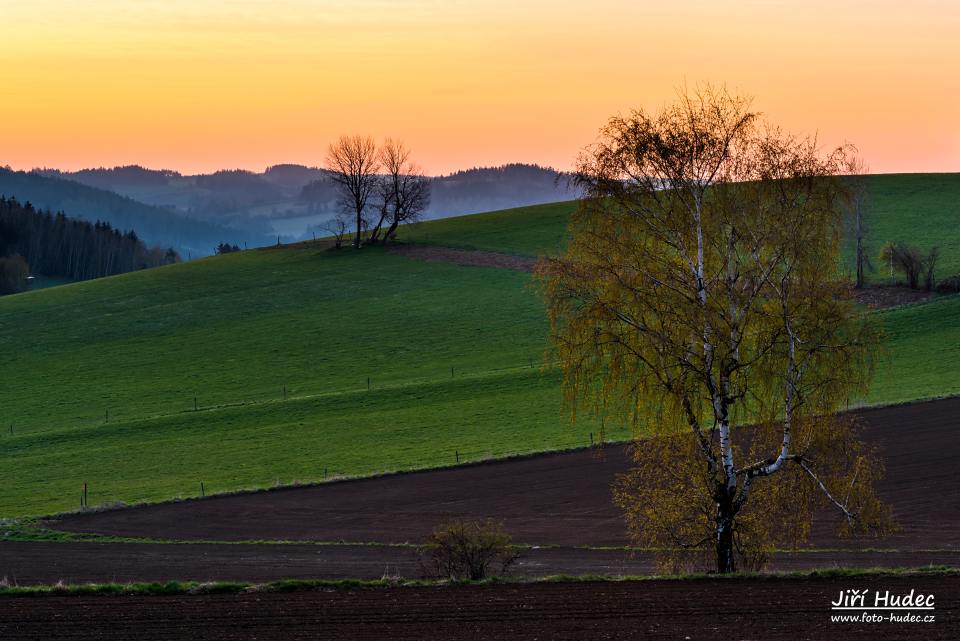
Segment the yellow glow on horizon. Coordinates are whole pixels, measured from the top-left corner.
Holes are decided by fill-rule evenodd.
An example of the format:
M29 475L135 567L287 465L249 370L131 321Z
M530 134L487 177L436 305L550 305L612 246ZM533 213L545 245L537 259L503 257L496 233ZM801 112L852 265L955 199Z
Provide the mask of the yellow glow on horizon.
M755 96L755 107L777 123L796 133L818 132L823 143L856 142L873 171L960 171L960 72L960 5L944 0L912 2L799 0L726 2L682 0L652 4L612 0L459 2L361 0L345 3L304 0L156 1L3 0L0 16L7 28L0 44L0 135L0 163L20 168L51 166L70 169L135 163L190 172L232 167L259 169L282 161L322 165L328 141L344 132L404 138L429 173L441 173L468 166L527 161L567 168L608 117L635 107L654 108L672 99L677 85L713 81Z

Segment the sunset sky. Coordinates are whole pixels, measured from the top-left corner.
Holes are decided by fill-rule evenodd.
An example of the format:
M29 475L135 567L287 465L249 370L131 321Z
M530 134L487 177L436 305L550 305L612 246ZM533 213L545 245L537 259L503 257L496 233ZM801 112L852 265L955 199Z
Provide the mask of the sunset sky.
M715 0L611 1L307 0L1 0L0 164L22 169L43 166L67 169L134 164L192 172L229 168L261 169L280 162L322 165L329 140L344 132L404 138L428 174L522 160L566 169L609 116L637 107L654 109L673 98L676 86L709 81L755 96L754 107L792 132L818 132L823 144L857 143L873 172L960 171L960 3L955 0L872 1L806 0L719 2Z

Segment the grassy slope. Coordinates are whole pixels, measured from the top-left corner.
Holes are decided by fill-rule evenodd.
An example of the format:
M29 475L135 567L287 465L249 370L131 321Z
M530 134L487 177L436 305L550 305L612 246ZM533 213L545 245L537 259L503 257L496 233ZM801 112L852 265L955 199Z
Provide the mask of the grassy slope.
M514 254L535 255L559 253L565 246L566 230L570 215L575 206L573 202L560 202L443 219L416 224L402 230L400 235L404 241L470 249L488 250Z
M876 175L869 177L867 206L869 255L873 261L885 241L907 241L927 250L935 246L941 247L942 256L937 272L941 277L960 272L960 173L948 174L910 174ZM445 245L529 255L555 253L565 245L566 225L575 203L564 202L446 219L416 225L403 234L404 240L428 244ZM887 277L882 265L877 265L878 270L871 279L880 282ZM852 248L847 247L848 262L852 270Z
M927 250L938 245L941 250L941 258L936 272L939 277L960 273L960 173L946 174L906 174L873 176L869 182L868 209L868 242L874 262L882 244L888 241L906 241ZM889 273L878 263L872 280L883 281Z
M354 474L454 463L458 451L464 459L585 444L593 427L588 421L572 428L560 412L557 376L528 367L542 352L546 328L542 307L526 273L412 261L366 248L362 254L308 250L247 252L0 299L0 348L9 358L0 395L0 516L43 513L75 507L82 482L90 482L92 504L198 494L201 479L209 492L323 478L324 472ZM888 343L869 402L878 404L960 392L960 296L880 313ZM465 236L476 246L518 251L519 246L546 247L565 206L554 204L511 215L499 213L438 222L434 242L454 243ZM508 237L516 246L498 245L505 226L524 230ZM511 222L517 214L529 217L525 227ZM373 378L373 390L366 392L366 376ZM202 411L192 412L194 394Z
M545 333L542 306L527 288L527 275L501 270L482 270L413 261L368 249L362 254L293 250L248 252L11 297L0 300L0 341L28 394L4 394L2 417L18 424L21 432L59 428L62 423L101 422L108 408L113 420L192 409L194 395L202 406L279 398L284 384L293 395L364 389L368 375L376 386L419 378L448 377L451 365L460 373L520 366L542 355Z
M546 327L542 307L525 273L412 261L367 248L363 253L278 250L248 252L0 299L0 349L11 355L8 372L16 372L16 382L0 389L0 516L73 508L81 482L90 482L92 504L110 500L159 499L198 492L201 479L209 491L322 478L324 470L354 474L454 463L459 450L462 459L587 444L590 423L573 428L560 416L557 379L529 366L542 357ZM372 392L366 392L366 376L372 377ZM197 393L201 411L191 411Z
M928 302L877 312L886 334L874 382L867 403L883 404L960 394L960 294L933 299Z

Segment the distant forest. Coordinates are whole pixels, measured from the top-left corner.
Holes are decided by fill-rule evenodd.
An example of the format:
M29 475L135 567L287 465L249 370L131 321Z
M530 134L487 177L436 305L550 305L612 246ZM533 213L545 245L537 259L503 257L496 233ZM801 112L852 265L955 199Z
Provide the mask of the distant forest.
M526 164L510 164L498 167L486 167L467 169L450 174L431 178L431 202L424 215L427 219L489 211L570 199L575 198L575 190L569 183L568 176L551 168ZM334 184L329 178L322 176L303 186L298 197L299 201L307 204L313 213L336 214L337 194Z
M37 174L108 190L184 217L243 231L248 236L257 238L259 242L250 241L251 246L275 241L278 234L286 240L298 240L309 237L310 228L318 229L321 222L337 214L337 192L325 169L292 164L274 165L261 173L243 170L222 170L210 174L186 175L168 169L154 170L136 166L88 169L74 172L63 172L51 169L37 170ZM517 163L494 167L474 168L431 178L431 202L423 217L429 219L573 199L577 191L569 184L568 175L548 167ZM221 242L242 245L237 238L224 234L216 243L208 240L210 251ZM145 229L132 225L146 237ZM268 242L262 238L272 235Z
M15 171L0 167L0 193L23 202L29 202L42 209L67 212L72 218L109 223L114 228L133 230L148 244L173 248L186 257L189 252L194 256L212 255L220 242L242 244L246 242L254 246L269 243L269 228L263 234L254 234L209 221L198 220L172 208L148 204L103 188L82 184L65 174ZM163 176L156 177L155 172L145 175L140 171L125 172L141 180L152 178L162 182Z
M22 204L15 200L0 196L0 294L16 293L27 288L27 277L31 273L81 280L96 278L177 262L180 258L173 249L148 248L134 231L123 232L100 220L94 223L70 218L59 212L55 213L36 209L30 203Z

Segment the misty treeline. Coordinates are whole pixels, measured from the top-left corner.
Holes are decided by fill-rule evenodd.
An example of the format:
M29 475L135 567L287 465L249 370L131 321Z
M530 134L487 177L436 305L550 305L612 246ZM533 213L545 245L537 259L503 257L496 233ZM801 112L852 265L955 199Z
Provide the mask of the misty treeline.
M423 215L424 219L483 212L574 199L578 193L567 175L551 168L528 164L509 164L496 167L478 167L429 178L431 197ZM338 209L337 185L327 173L304 185L297 200L307 206L311 214L335 214Z
M207 174L188 175L167 169L153 170L138 166L86 169L74 172L64 172L51 169L38 170L44 175L67 179L101 189L107 189L151 205L169 208L194 218L213 221L258 234L270 234L264 226L266 220L335 215L338 210L337 186L326 168L291 164L278 164L259 172L240 170L223 170ZM572 199L578 195L568 175L548 167L532 164L512 163L494 167L476 167L430 178L431 200L424 212L424 219L488 211Z
M402 142L388 138L380 147L370 136L342 136L328 147L327 170L337 190L338 215L326 223L326 229L334 236L335 246L339 249L347 232L353 233L352 244L356 249L365 244L386 243L393 239L400 224L409 223L419 220L430 201L431 188L430 181L413 161L411 152Z
M135 229L148 243L174 246L184 257L209 254L219 241L250 247L270 244L279 232L287 241L305 240L315 235L329 235L328 226L320 224L340 212L339 189L327 167L281 164L257 172L235 169L192 175L166 169L155 170L139 166L84 169L73 173L44 168L25 173L0 171L0 191L44 208L66 211L77 218L107 220L115 227ZM422 213L423 219L482 212L574 199L578 195L567 174L543 166L517 163L493 167L476 167L430 178L430 201ZM188 226L173 217L180 216L196 225ZM136 216L123 218L120 212L128 212Z
M6 294L25 290L29 273L80 280L97 278L177 262L180 258L173 249L148 248L134 231L123 232L104 222L90 222L69 218L61 212L38 210L29 202L22 204L15 199L0 196L0 276L0 293Z
M0 194L16 198L21 202L32 202L36 208L54 211L66 211L75 219L108 222L112 227L122 229L135 229L138 235L147 243L173 248L183 255L209 255L218 242L249 243L254 246L268 243L268 228L261 234L235 229L214 221L201 220L171 207L146 204L129 196L74 181L73 175L46 169L27 172L0 167Z

